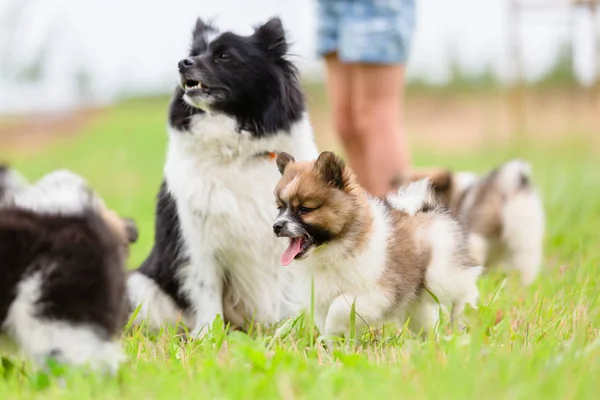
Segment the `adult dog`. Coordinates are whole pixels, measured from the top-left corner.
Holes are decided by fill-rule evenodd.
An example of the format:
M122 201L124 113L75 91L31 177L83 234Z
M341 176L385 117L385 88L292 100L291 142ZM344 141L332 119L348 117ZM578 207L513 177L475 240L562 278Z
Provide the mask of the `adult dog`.
M220 33L214 27L198 19L195 27L190 55L178 63L180 83L171 102L169 114L169 142L163 182L157 199L155 243L151 253L141 267L129 276L128 291L134 307L139 307L138 321L145 319L152 328L167 322L176 322L180 317L191 329L192 336L202 335L218 313L234 326L245 327L250 321L273 323L295 312L297 298L294 281L289 271L280 266L279 258L286 246L274 237L271 225L276 215L272 192L279 178L274 154L284 150L299 160L310 160L318 156L296 68L287 58L288 46L281 21L275 17L255 29L252 35L242 36L229 32Z

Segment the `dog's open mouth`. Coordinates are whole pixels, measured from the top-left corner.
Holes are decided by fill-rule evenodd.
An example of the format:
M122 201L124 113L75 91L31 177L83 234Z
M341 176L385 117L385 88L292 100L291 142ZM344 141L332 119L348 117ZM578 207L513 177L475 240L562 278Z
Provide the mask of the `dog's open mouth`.
M187 92L185 93L198 90L208 91L210 89L205 85L203 85L200 81L194 80L185 80L183 83L183 89Z
M290 265L293 260L302 257L308 251L311 246L311 242L305 237L294 237L290 239L288 247L285 251L281 257L281 263L284 267Z

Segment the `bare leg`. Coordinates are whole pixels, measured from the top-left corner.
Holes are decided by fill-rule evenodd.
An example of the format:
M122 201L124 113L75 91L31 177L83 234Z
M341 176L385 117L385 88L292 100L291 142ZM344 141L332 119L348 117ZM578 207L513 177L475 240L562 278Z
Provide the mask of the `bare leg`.
M403 96L405 73L404 65L378 65L352 64L352 112L355 130L362 148L361 154L365 168L365 178L360 181L370 193L377 196L384 195L392 189L391 182L398 172L405 170L410 166L410 158L408 146L403 127L404 122L403 111Z
M368 173L365 163L363 145L356 129L356 126L352 112L352 92L351 69L350 65L344 63L339 60L336 53L325 56L328 77L327 81L329 97L333 110L335 128L339 136L344 147L349 164L363 186L368 182Z

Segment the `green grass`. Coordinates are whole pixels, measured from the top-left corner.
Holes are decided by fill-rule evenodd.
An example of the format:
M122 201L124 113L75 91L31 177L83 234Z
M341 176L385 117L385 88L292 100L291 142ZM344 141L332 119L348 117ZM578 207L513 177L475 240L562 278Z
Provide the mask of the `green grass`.
M15 358L6 359L0 370L0 399L35 398L113 399L230 398L387 398L596 399L600 390L600 303L600 239L600 158L584 143L573 141L537 146L525 144L500 147L491 145L465 154L414 150L419 165L433 164L484 171L509 157L522 156L532 161L549 217L544 272L531 288L521 288L516 277L493 272L480 280L481 307L467 313L468 334L449 335L444 326L439 336L422 340L405 333L389 332L370 343L362 341L351 347L338 347L332 352L325 351L316 337L311 337L312 324L302 319L287 322L287 335L274 337L273 331L258 330L248 335L237 333L227 334L219 323L204 340L185 341L171 329L154 335L135 327L123 334L123 346L130 359L115 379L53 368L50 374L35 373L29 364ZM114 209L139 221L140 242L134 246L129 264L132 268L141 262L152 245L154 197L160 181L166 142L166 99L124 102L96 119L81 135L59 141L36 155L10 154L0 149L0 158L8 158L32 180L53 168L66 167L83 174Z

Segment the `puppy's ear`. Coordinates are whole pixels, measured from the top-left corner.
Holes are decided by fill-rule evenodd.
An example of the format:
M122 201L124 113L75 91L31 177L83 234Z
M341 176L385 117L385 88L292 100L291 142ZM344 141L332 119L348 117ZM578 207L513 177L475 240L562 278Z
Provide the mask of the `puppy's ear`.
M209 23L205 23L201 18L198 18L195 25L192 36L192 44L190 50L190 56L196 56L202 53L207 50L208 44L208 35L217 32L216 28Z
M440 192L444 192L450 189L452 181L452 171L445 169L437 170L430 174L429 178L430 178L431 185L436 191Z
M285 152L278 152L276 162L279 172L283 175L286 166L291 162L295 162L295 160L293 156Z
M410 182L415 180L413 177L412 173L410 173L406 171L400 171L402 172L397 172L392 178L390 181L390 185L393 190L395 190L404 185Z
M279 57L283 57L288 51L288 46L286 41L284 29L281 21L279 18L275 17L266 22L265 24L256 28L254 35L265 49L271 53Z
M329 184L340 189L344 189L348 183L348 177L346 167L344 161L334 153L327 151L321 153L315 163L315 168L323 180Z

